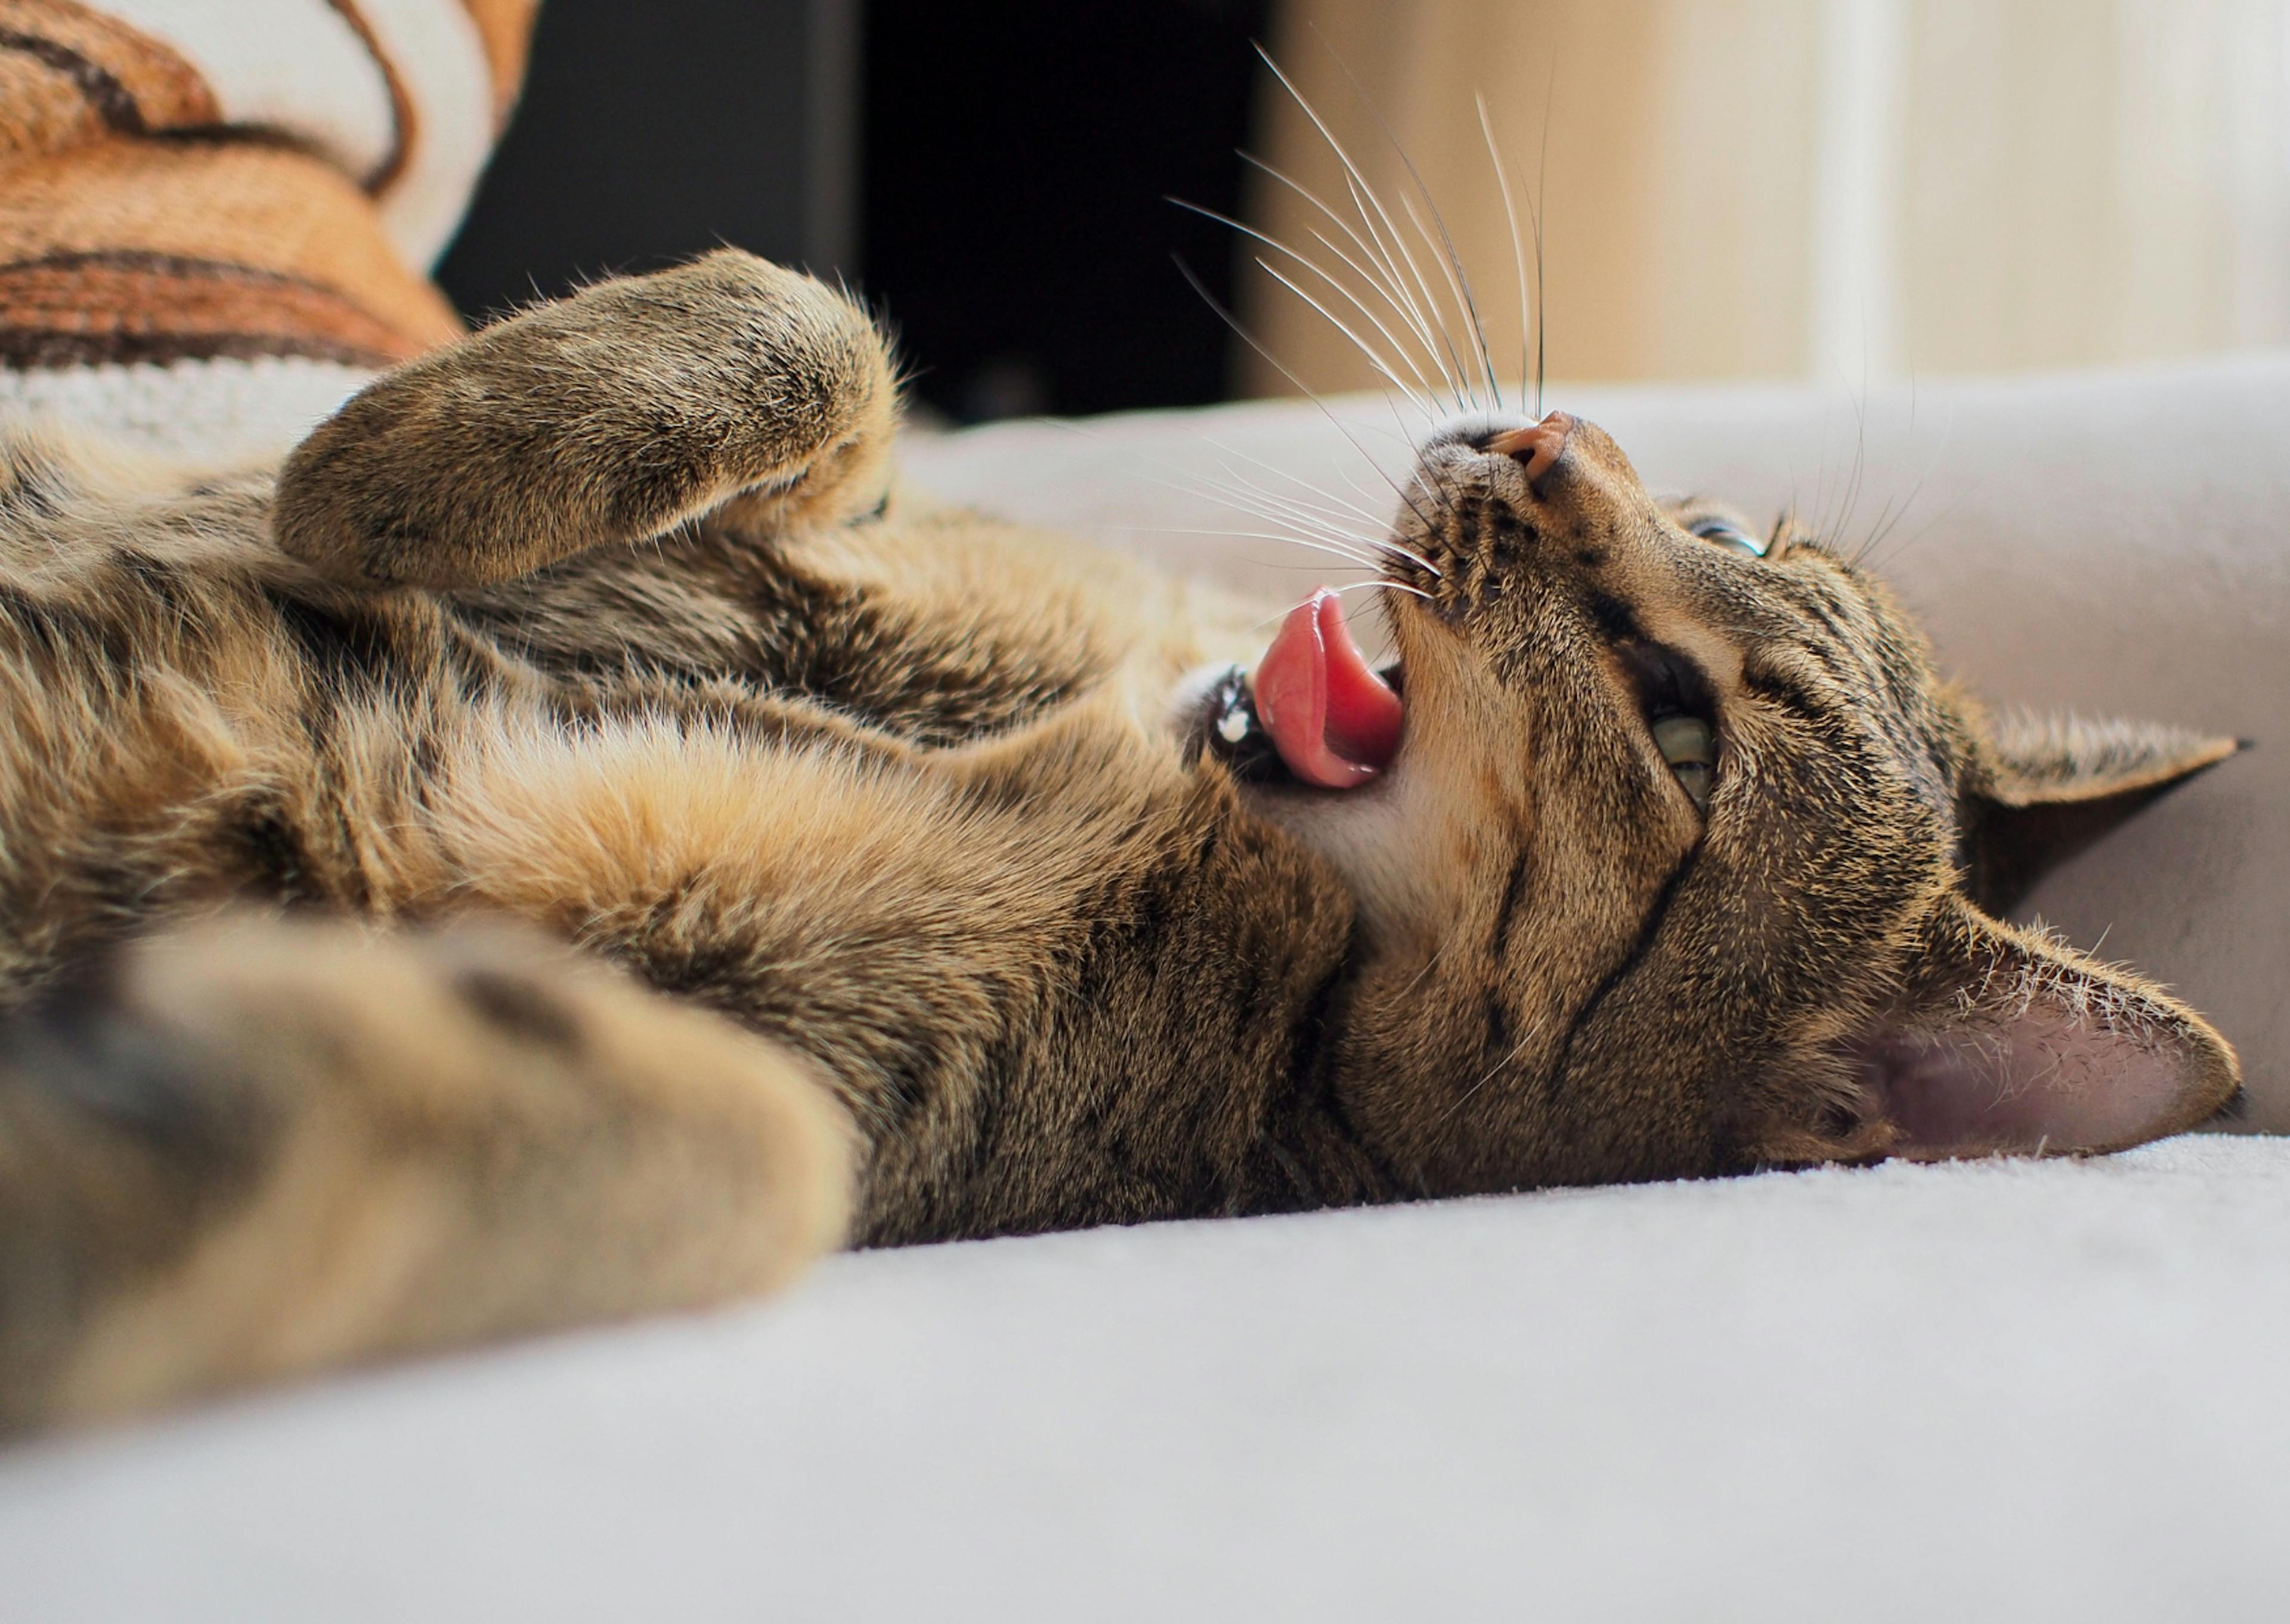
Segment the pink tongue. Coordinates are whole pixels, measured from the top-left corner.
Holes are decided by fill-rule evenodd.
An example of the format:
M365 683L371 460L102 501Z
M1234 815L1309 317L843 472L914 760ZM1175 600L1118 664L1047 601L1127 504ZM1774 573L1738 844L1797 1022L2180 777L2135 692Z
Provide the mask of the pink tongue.
M1256 712L1291 772L1304 782L1328 788L1349 788L1364 782L1389 763L1399 744L1403 717L1402 700L1369 667L1345 625L1339 595L1324 587L1289 613L1252 679Z

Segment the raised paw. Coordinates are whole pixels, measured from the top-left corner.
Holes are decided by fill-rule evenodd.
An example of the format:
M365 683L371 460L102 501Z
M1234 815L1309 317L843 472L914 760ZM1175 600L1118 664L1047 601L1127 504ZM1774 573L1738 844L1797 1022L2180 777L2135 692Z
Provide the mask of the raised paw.
M292 452L280 476L275 514L276 540L285 552L344 583L444 589L500 583L581 552L646 540L751 490L796 493L795 517L834 523L874 508L885 490L897 388L885 343L861 309L817 281L733 249L664 273L605 282L563 300L531 308L388 373L356 396Z

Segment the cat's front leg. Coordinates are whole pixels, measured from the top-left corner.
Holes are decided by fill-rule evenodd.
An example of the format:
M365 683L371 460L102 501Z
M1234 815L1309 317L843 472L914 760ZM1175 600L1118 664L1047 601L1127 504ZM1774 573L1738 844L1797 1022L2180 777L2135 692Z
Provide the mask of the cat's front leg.
M852 1148L843 1114L788 1052L532 939L485 932L377 937L344 925L242 920L150 940L124 951L104 972L0 1028L0 1428L13 1430L109 1416L355 1361L717 1300L768 1289L845 1234Z
M897 386L885 342L861 308L814 279L726 249L669 272L605 282L563 300L533 308L392 372L356 395L293 451L278 479L274 530L283 550L346 584L449 589L502 583L573 555L648 540L740 497L775 524L840 522L878 507L887 488Z

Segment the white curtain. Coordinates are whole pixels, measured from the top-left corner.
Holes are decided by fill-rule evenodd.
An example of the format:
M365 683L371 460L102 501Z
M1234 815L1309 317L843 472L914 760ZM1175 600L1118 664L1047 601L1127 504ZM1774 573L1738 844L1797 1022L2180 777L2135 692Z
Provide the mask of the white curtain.
M1415 267L1354 213L1342 165L1296 103L1269 86L1256 152L1349 219L1357 243L1281 181L1260 180L1250 221L1335 272L1378 319L1266 251L1404 375L1430 367L1407 320L1311 238L1315 230L1373 268L1373 245L1423 308L1459 304L1402 201L1411 194L1435 244L1441 234L1399 154L1412 158L1462 260L1500 376L1521 372L1519 300L1508 222L1474 97L1481 96L1517 196L1541 215L1549 372L1570 379L1820 375L1841 380L2117 362L2290 342L2290 3L2263 0L1288 0L1272 40L1275 58L1341 141L1407 239ZM1312 388L1367 386L1376 374L1355 346L1291 292L1252 272L1242 313L1272 354ZM1251 355L1243 380L1253 393L1292 391L1277 367Z

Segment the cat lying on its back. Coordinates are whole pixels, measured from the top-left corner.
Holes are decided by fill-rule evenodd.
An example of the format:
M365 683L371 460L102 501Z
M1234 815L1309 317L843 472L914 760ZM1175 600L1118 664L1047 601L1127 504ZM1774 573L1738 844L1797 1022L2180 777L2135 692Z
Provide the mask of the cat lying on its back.
M1924 645L1878 586L1812 542L1653 502L1607 436L1568 416L1453 422L1424 442L1387 558L1396 671L1370 671L1327 596L1298 608L1266 648L1254 611L1061 541L886 498L895 389L880 340L855 308L809 280L733 252L535 309L384 377L313 434L275 475L173 479L20 436L7 445L0 550L0 973L17 996L0 1063L0 1413L17 1427L105 1413L324 1364L757 1291L821 1248L1903 1155L2113 1148L2200 1123L2237 1093L2235 1058L2210 1027L2155 988L1990 916L2041 866L2047 807L2128 805L2231 751L2231 742L2125 727L1997 730L1929 671Z

